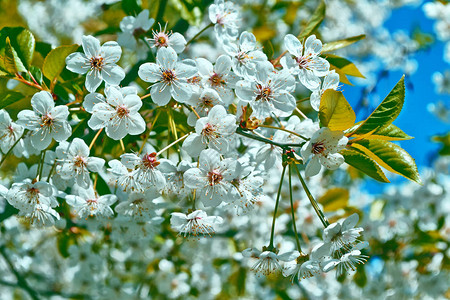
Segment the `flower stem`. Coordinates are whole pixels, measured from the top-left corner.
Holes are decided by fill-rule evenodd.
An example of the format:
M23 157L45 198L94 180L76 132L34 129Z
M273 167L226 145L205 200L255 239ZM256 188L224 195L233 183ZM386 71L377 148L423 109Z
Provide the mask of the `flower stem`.
M160 154L162 153L174 145L183 140L193 132L190 132L188 133L183 136L179 138L162 149L158 152L157 152L156 156L162 155Z
M102 132L104 128L100 128L94 137L89 146L89 150L91 150L96 140L99 136L101 132Z
M252 139L257 140L262 142L267 143L280 147L284 149L288 149L291 147L301 147L303 146L303 142L302 144L282 144L266 138L251 134L247 132L241 128L238 127L236 132L241 135Z
M0 167L4 161L5 161L8 156L12 151L14 148L25 135L25 130L24 132L11 147L7 152L2 158L0 162Z
M200 31L192 38L186 43L186 47L187 46L196 39L205 31L209 28L215 25L212 23L210 23Z
M302 186L314 209L316 213L320 219L322 223L325 228L330 225L330 224L327 219L324 215L317 202L312 195L307 186L297 167L294 163L294 167L301 182Z
M42 174L45 162L46 150L43 150L43 152L41 162L41 166L39 172L39 179L43 178L42 177Z
M142 145L139 150L138 154L141 154L146 143L156 122L158 119L161 112L161 110L158 110L150 128L149 127L148 133L144 140Z
M284 164L278 190L277 195L274 211L273 216L272 226L271 231L270 242L268 248L270 250L272 250L274 247L273 243L275 227L276 216L278 208L279 202L281 195L281 191L282 185L284 178L286 168L286 164Z
M297 136L305 140L310 140L310 139L299 134L293 131L287 129L274 126L268 125L259 125L258 127L270 128L272 129L281 130Z
M293 197L292 193L293 189L292 190L291 171L292 168L290 163L289 166L289 189L290 197L291 213L293 226L296 242L298 251L301 253L303 253L301 247L297 231L295 217L294 210Z

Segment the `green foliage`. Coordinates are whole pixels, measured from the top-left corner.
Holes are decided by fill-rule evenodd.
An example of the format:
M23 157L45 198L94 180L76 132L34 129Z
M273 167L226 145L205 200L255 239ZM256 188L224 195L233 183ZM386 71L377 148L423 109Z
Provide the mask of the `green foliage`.
M448 134L441 135L437 135L432 137L432 141L442 144L442 146L438 153L442 156L450 155L450 133L446 133Z
M31 32L22 27L5 27L0 30L0 69L6 70L9 73L23 72L30 68L35 49L35 39Z
M13 103L14 103L24 98L24 94L23 96L21 93L13 91L8 91L6 92L0 93L0 109L2 109Z
M324 19L325 17L326 9L325 2L322 0L316 9L306 25L298 36L300 40L305 37L307 37L313 33L320 25Z
M324 212L331 212L346 208L348 206L349 196L349 192L347 189L343 188L332 188L328 190L327 190L325 194L321 196L318 200L319 203L323 205L323 208Z
M330 54L326 54L326 58L330 64L330 70L335 70L335 72L339 74L340 80L343 83L347 84L352 85L352 84L347 77L347 75L356 77L365 78L358 69L352 62L345 58Z
M331 42L324 44L322 49L322 53L325 53L334 51L339 49L344 48L365 38L364 34L344 39Z
M396 173L418 183L421 183L417 167L413 158L403 149L399 146L390 142L379 140L360 140L352 143L352 147L358 149L377 162L381 166L391 172Z
M389 125L396 119L400 112L403 106L405 94L404 75L388 95L374 111L371 115L356 128L351 131L355 134L363 135L372 132L376 133L376 131ZM396 130L396 135L404 136L405 134L400 133ZM385 130L384 133L390 134L390 132ZM391 131L395 130L395 128L391 128Z
M42 68L44 76L50 80L54 80L58 76L59 76L64 69L66 65L65 60L68 55L72 53L79 47L76 43L72 45L66 45L58 47L50 51L50 53L46 56L43 64L43 68Z
M347 129L353 125L355 121L356 117L354 112L350 105L347 101L343 95L341 91L336 91L329 89L324 92L322 96L319 111L319 116L320 122L322 127L328 127L332 130L338 130L342 131Z
M138 14L143 10L137 2L137 0L122 0L121 2L121 6L124 12L128 15L129 15L133 16Z
M345 149L340 152L344 157L345 162L376 180L387 183L390 182L386 177L384 173L374 160L364 153L356 149Z

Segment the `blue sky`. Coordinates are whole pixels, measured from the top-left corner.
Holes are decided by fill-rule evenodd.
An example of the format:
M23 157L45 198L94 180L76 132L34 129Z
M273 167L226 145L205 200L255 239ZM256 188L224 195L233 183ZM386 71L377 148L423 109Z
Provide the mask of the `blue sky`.
M406 94L405 103L402 112L394 123L408 134L415 137L413 140L405 141L401 142L401 146L411 154L416 160L419 170L424 166L430 166L431 157L439 147L430 141L431 136L438 134L442 134L449 131L449 126L438 119L427 111L427 104L441 100L446 103L450 103L450 96L446 95L438 95L435 91L435 86L432 80L432 74L437 71L443 71L450 66L443 59L444 44L436 40L435 44L429 49L418 53L414 57L418 63L418 70L409 78L413 85L413 89L407 89ZM434 20L429 19L423 14L422 6L416 7L404 7L393 11L391 16L384 25L392 32L401 29L407 32L411 32L418 24L423 32L433 33L433 28ZM383 79L378 83L377 90L382 100L395 85L402 75L402 72L390 72L388 77ZM372 192L381 192L380 188L387 185L375 184L372 179L365 187ZM360 94L359 92L353 92L354 97L348 94L348 99L353 106L357 102ZM403 182L404 180L396 177L395 182ZM357 117L361 118L362 114Z

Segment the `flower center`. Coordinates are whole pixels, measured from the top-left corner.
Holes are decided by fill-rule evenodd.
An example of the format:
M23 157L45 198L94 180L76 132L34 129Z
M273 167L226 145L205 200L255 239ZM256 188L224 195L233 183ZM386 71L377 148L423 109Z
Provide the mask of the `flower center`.
M103 57L99 56L100 57L92 57L90 60L91 69L94 69L100 71L105 62Z
M312 145L312 153L315 154L320 154L324 152L326 148L323 142L317 142Z
M148 154L150 153L145 154L142 158L142 164L147 168L152 169L159 165L161 163L157 161L156 154L154 151L153 153Z
M209 185L212 186L220 183L220 182L223 178L223 177L217 170L213 170L208 173L208 177Z
M202 135L210 137L211 136L216 136L217 138L217 134L215 133L216 129L217 128L213 125L209 123L207 123L203 129L202 131Z
M116 109L116 113L119 118L123 118L127 116L128 116L129 112L129 111L126 107L122 106L118 106Z
M225 80L222 79L222 75L215 73L208 79L213 87L216 87L221 85L225 85Z
M175 72L174 74L173 70L164 70L162 73L162 80L168 85L172 84L176 77Z
M256 100L261 100L261 99L266 101L270 100L271 97L273 92L269 86L263 87L262 85L258 84L257 83L257 88L258 90Z
M311 60L309 57L305 57L301 56L302 57L296 57L295 59L299 66L299 68L303 69L307 69L308 66Z
M50 115L46 114L41 117L41 127L51 127L53 124L53 119Z
M214 106L213 99L211 97L205 96L202 99L201 97L202 105L203 107L208 108L212 108Z
M200 84L201 80L202 79L198 76L194 76L194 77L187 79L187 82L191 84Z
M74 165L79 168L85 167L86 165L85 159L84 158L80 156L76 156L74 159Z

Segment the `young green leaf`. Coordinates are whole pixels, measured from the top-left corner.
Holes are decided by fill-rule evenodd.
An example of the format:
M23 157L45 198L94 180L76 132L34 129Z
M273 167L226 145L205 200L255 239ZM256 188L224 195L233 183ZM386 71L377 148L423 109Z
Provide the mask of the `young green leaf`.
M362 135L372 131L376 131L389 125L396 119L400 112L403 106L405 94L404 75L388 95L367 119L361 123L361 124L353 133Z
M345 149L340 152L344 157L346 163L350 165L376 180L386 183L390 182L386 177L384 173L374 160L373 160L368 156L362 152L358 150L353 148L354 149Z
M2 109L11 104L14 103L19 100L23 99L24 97L21 93L13 91L10 91L6 92L0 93L0 109Z
M23 64L14 48L13 48L11 44L8 36L6 39L5 49L4 64L5 68L10 74L14 74L20 72L25 72L26 70L25 66Z
M421 184L421 180L414 159L403 149L397 145L386 141L378 140L360 140L351 144L351 146L361 151L374 160L381 166L389 171L400 175L406 178Z
M347 101L343 95L341 91L336 91L329 89L324 92L322 96L319 111L319 116L320 122L323 127L328 127L332 130L346 130L354 124L356 117L354 112L350 105Z
M46 78L52 80L58 76L64 69L66 65L65 60L68 55L72 53L79 47L76 43L72 45L64 45L56 48L50 51L50 52L46 57L43 64L43 73Z
M389 141L408 140L413 138L404 132L399 128L393 124L389 124L389 125L382 127L378 129L372 133L364 134L365 135L354 134L351 136L355 138L364 137L364 139L373 139Z
M34 53L35 49L35 41L34 37L32 33L26 29L22 27L5 27L0 30L0 48L5 50L6 54L6 49L8 42L6 41L8 38L10 46L14 49L16 54L17 58L23 66L25 70L30 68Z
M364 34L344 39L331 42L324 44L322 49L322 53L324 53L334 51L348 46L365 38Z
M358 69L352 62L345 58L330 54L327 54L326 57L327 60L330 64L331 65L340 70L346 75L363 78L365 78Z
M301 32L298 37L299 40L312 34L320 25L324 19L326 10L325 2L322 0L316 9L308 22Z

